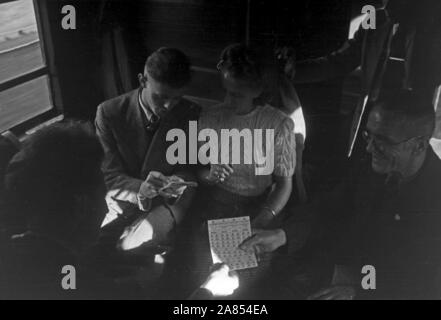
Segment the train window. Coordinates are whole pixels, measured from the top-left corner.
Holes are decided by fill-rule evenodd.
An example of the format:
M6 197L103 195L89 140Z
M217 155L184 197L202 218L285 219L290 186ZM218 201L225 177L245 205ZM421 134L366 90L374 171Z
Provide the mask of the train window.
M24 0L6 1L2 0L0 4L0 132L8 130L48 111L53 108L47 65L45 59L41 36L37 21L37 11L32 0Z

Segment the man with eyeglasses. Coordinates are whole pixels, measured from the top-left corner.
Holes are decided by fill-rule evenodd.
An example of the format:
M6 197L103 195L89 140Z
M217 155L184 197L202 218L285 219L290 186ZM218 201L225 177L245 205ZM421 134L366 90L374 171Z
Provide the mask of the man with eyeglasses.
M393 132L394 126L393 124L389 127L384 124L385 118L389 121L387 112L378 109L370 114L366 130L361 131L363 138L367 144L367 151L372 155L372 167L375 172L382 174L387 174L389 178L395 177L400 180L404 180L412 176L418 172L427 155L424 151L417 154L411 147L419 148L423 150L428 149L425 144L430 137L430 134L407 137L409 134L405 131L397 132ZM392 131L391 135L387 135L387 131ZM385 128L386 133L382 132ZM412 131L410 128L406 131ZM378 133L373 133L377 131L381 131Z
M177 49L171 48L160 48L149 56L145 65L144 72L138 75L140 87L128 93L105 102L98 107L96 119L96 129L105 151L103 170L108 191L107 200L110 211L105 220L104 225L118 217L118 221L127 227L121 235L120 248L124 250L132 250L146 243L162 243L169 241L169 236L182 219L191 201L194 189L177 184L168 186L165 191L161 192L170 181L194 181L195 177L190 167L169 164L166 157L167 149L171 142L167 141L167 133L173 129L181 129L187 133L189 121L197 121L200 107L182 97L191 80L190 62L186 55ZM132 216L124 223L120 222L129 216ZM130 223L134 215L135 221Z
M315 260L322 261L319 274L309 274L311 289L315 293L309 298L327 300L340 299L431 299L440 297L441 281L438 272L441 268L441 160L436 156L429 143L434 129L434 112L430 104L425 107L413 93L405 91L381 98L374 106L370 113L363 135L366 141L366 150L370 156L369 163L360 163L349 179L329 195L321 197L317 202L305 207L296 209L296 214L279 229L259 231L241 246L246 250L253 250L260 254L273 251L281 247L294 248L299 240L298 230L307 220L299 221L299 216L313 216L309 221L320 221L313 227L314 244L320 243L321 252L333 252L328 276L322 260ZM363 266L374 266L376 273L374 290L366 290L362 288ZM289 280L291 275L279 275L281 285L289 285L293 288L306 284ZM317 275L327 279L314 289ZM325 231L319 236L319 230ZM294 265L298 269L298 261Z

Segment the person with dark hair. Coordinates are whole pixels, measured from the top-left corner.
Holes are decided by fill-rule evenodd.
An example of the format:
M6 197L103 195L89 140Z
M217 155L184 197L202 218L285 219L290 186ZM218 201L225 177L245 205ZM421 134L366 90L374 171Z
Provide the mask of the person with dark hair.
M9 210L24 217L26 224L24 233L14 234L0 243L0 299L113 299L148 298L137 285L127 285L118 284L114 277L93 273L84 262L84 255L98 239L101 223L107 211L105 199L106 191L100 165L104 155L103 149L91 126L78 122L68 122L55 124L38 132L27 141L22 150L13 159L7 171L6 186L11 202ZM233 293L238 287L237 275L225 265L217 265L190 298L195 299L208 299L227 296Z
M191 79L190 64L190 60L180 51L175 49L161 48L149 57L146 62L144 74L147 74L160 83L166 84L175 89L180 89L188 85Z
M203 182L213 186L213 195L218 191L244 197L245 202L249 202L249 197L257 198L268 196L266 200L256 201L255 204L262 209L252 212L253 225L257 227L266 227L283 208L291 193L291 184L293 173L295 169L295 150L294 123L288 116L269 105L262 105L256 101L262 93L263 69L263 62L253 50L242 44L228 46L222 53L218 68L221 73L223 84L227 92L224 103L203 113L199 120L199 131L207 128L216 130L220 136L223 129L251 130L254 134L254 130L274 130L274 142L271 146L274 150L274 166L273 171L260 175L256 173L256 168L265 161L256 158L252 164L248 164L248 159L244 159L241 155L241 160L238 164L231 162L234 157L233 153L240 150L223 150L229 147L221 144L219 150L220 155L224 153L229 155L230 164L212 164L207 168L201 171L200 176ZM255 141L252 150L255 154L259 154L258 150L261 146L259 141ZM274 190L267 194L268 189L274 186ZM244 150L249 147L245 141ZM212 211L212 219L217 214ZM237 213L230 212L233 216ZM225 217L226 213L220 215Z
M193 189L180 186L168 189L169 194L159 193L159 189L167 184L171 175L174 180L195 180L189 167L173 165L167 161L166 152L171 143L167 139L167 132L172 129L181 129L188 133L189 121L198 119L199 107L182 97L191 79L190 63L185 54L175 48L160 48L149 56L146 62L144 72L138 75L140 87L136 90L102 103L98 108L96 119L96 129L105 151L103 170L108 191L107 200L110 211L105 223L120 216L127 217L131 213L135 213L136 220L126 228L121 237L120 247L124 250L130 250L147 243L163 243L169 241L172 231L182 220L192 198Z
M7 207L13 214L21 216L26 223L24 233L12 235L6 243L2 243L0 257L0 289L2 298L69 298L68 291L64 291L61 285L63 276L62 271L64 266L77 266L77 259L98 237L99 227L106 212L104 183L100 167L103 155L103 150L91 127L77 122L66 124L56 124L38 132L26 142L23 148L12 160L6 175L6 191L11 205Z
M441 200L439 196L441 185L441 161L435 154L429 144L434 128L434 112L430 105L424 106L413 93L407 91L380 97L370 113L363 134L367 144L366 150L371 156L370 163L358 163L358 170L331 194L302 209L319 218L323 229L328 231L324 237L328 249L334 247L332 260L335 264L334 273L330 272L324 284L325 288L312 295L310 299L435 299L440 297L441 245ZM296 221L287 221L282 229L258 234L243 244L243 249L270 252L287 244L291 245L292 235L298 225ZM375 274L370 274L369 281L362 281L366 275L365 266L375 267ZM285 277L277 283L289 282Z

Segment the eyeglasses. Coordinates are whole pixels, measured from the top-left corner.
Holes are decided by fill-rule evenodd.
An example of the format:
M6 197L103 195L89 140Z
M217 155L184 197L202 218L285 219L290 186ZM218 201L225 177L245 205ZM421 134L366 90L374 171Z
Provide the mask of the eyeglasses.
M398 142L394 142L377 136L366 130L365 129L362 133L363 138L368 144L372 142L375 146L381 150L385 150L383 149L388 148L398 147L398 146L408 142L415 139L425 138L427 136L417 136Z

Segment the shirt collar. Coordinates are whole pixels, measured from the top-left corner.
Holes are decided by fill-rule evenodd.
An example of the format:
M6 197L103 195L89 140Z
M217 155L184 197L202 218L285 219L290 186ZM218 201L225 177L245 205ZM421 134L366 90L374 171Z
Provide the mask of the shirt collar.
M142 100L142 94L141 96L142 90L143 89L140 89L138 95L138 102L141 108L146 116L146 117L149 122L152 121L153 114L149 107L144 104Z

